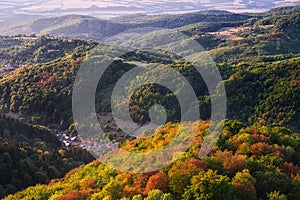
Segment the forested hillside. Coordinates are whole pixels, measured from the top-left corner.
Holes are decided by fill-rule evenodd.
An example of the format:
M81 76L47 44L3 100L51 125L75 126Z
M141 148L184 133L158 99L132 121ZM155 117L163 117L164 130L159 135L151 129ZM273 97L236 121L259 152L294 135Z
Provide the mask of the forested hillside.
M240 120L250 124L257 122L261 119L270 124L275 123L288 126L294 130L299 130L299 83L299 59L298 55L288 54L284 55L245 57L243 61L237 63L229 58L218 63L219 68L225 81L225 86L227 91L228 105L228 117L234 119ZM85 58L85 53L82 53L85 48L90 48L92 47L83 47L80 51L44 64L39 64L21 68L3 76L0 81L0 87L3 92L2 95L0 108L4 111L10 111L26 116L29 122L43 124L54 123L66 129L72 124L71 107L71 93L77 70L79 69L81 63ZM140 111L133 111L137 114L131 113L135 121L146 122L149 118L147 111L156 100L154 96L160 95L160 102L166 102L169 106L171 115L170 119L178 119L179 115L177 101L172 100L172 95L165 96L168 92L158 86L149 86L142 88L135 93L132 103L138 106ZM152 58L164 63L169 61L169 66L177 70L189 80L199 98L200 108L208 109L209 101L208 92L201 77L190 64L180 61L170 61L171 58L166 58L160 61L150 54L128 54L126 59L150 62ZM102 79L98 85L102 85L97 94L97 103L96 107L99 111L110 112L110 97L113 86L120 77L127 71L131 69L134 65L119 60L114 62L104 75L110 78ZM202 115L203 119L208 119L209 116L205 110ZM146 92L148 97L144 98ZM96 44L89 44L92 46Z
M18 36L0 36L0 198L16 192L5 199L122 199L145 200L244 199L299 199L300 183L300 84L300 50L299 7L277 8L263 14L235 14L224 11L210 11L176 15L142 16L125 19L119 18L109 21L86 16L73 15L40 20L21 25L14 25L6 30L1 28L0 33L18 33ZM152 137L144 139L126 135L116 125L111 112L111 95L117 81L127 72L137 66L158 63L163 64L175 70L185 77L193 88L198 99L201 118L199 122L186 122L189 131L197 130L192 146L185 152L177 152L172 165L152 173L138 174L117 171L96 161L83 166L94 159L78 142L77 147L64 147L56 134L59 130L66 137L77 135L72 115L72 94L75 78L81 65L88 60L114 59L100 80L96 94L96 109L101 124L111 142L126 150L134 152L147 152L158 149L168 144L174 135L182 115L176 93L184 91L183 84L173 85L176 89L175 95L167 88L154 84L148 84L135 90L131 97L129 111L133 120L139 124L147 124L150 119L149 109L156 104L162 104L167 110L167 124L157 129ZM163 50L142 49L129 52L119 57L109 57L119 48L96 41L132 28L141 28L150 26L173 29L190 37L202 45L215 62L223 78L227 97L227 122L217 145L209 155L199 159L198 153L209 125L211 101L206 84L193 65L179 56ZM140 43L149 43L152 39L168 37L165 33L155 33L147 34ZM127 88L132 89L137 82L127 81ZM196 60L200 54L196 53L189 57ZM53 35L61 35L69 37L58 37ZM122 158L126 161L132 161L127 158ZM33 187L26 187L46 183Z
M300 72L300 60L298 56L297 58L288 59L275 62L270 61L260 62L250 65L246 63L235 65L237 72L230 77L225 83L228 101L228 117L232 119L237 119L252 123L257 122L262 120L267 124L277 123L283 125L285 125L295 130L299 130L299 120L300 106L299 102L300 96L300 82L299 78ZM241 70L238 68L240 67L244 68Z
M87 45L87 42L79 40L70 39L64 38L55 38L43 36L37 36L33 34L28 36L24 35L20 35L15 37L10 36L4 37L6 36L0 37L1 46L0 51L0 70L12 70L22 66L28 65L32 65L38 63L45 63L62 57L66 55L71 53L82 46Z
M0 35L35 34L50 34L56 36L65 36L82 39L102 40L106 38L130 29L145 27L175 28L199 22L232 22L243 21L250 18L250 16L222 11L202 11L198 12L178 15L139 16L138 19L130 20L119 19L111 20L103 20L89 16L75 15L71 15L59 17L40 19L19 24L11 24L0 29Z
M0 118L0 173L0 198L2 198L8 194L14 193L29 186L39 183L47 183L54 178L59 178L65 175L65 173L74 168L92 161L93 157L88 152L79 148L67 148L63 147L58 138L45 127L31 125L15 119L1 115Z
M61 147L60 141L56 137L47 127L29 124L17 119L4 115L0 115L0 137L4 139L15 140L19 142L25 142L31 145L32 146L39 147L45 149L49 149L54 148Z
M0 192L1 198L8 194L13 193L32 185L39 183L48 183L51 179L63 177L66 172L80 165L88 163L94 159L87 151L79 148L66 148L57 137L49 123L54 122L61 124L65 123L59 115L55 115L59 109L65 109L67 106L56 104L65 99L62 97L65 92L64 90L66 85L71 85L70 81L66 80L68 70L72 69L70 65L78 66L87 50L96 45L96 43L66 38L55 38L47 36L38 37L33 35L27 36L22 35L14 37L10 36L1 38L1 73L0 77L1 81L1 110L8 115L12 117L0 114L0 143L1 147L0 152L0 169L1 173ZM70 120L70 115L64 119ZM63 114L63 110L59 111Z
M289 130L278 126L269 127L263 126L255 126L247 127L238 121L227 121L222 135L213 152L200 160L197 155L209 122L196 122L189 125L190 129L198 128L192 147L186 152L178 153L179 159L170 166L159 171L146 174L136 174L117 171L96 161L71 171L61 180L54 180L48 185L39 185L7 197L6 199L85 199L128 199L165 200L180 199L191 200L214 199L239 199L243 200L266 199L285 199L294 200L298 199L300 190L299 167L300 136ZM139 152L152 150L158 148L167 143L175 132L177 124L169 123L159 130L155 136L126 143L121 147L128 150Z
M76 73L87 52L92 48L98 44L93 42L80 41L66 38L62 39L53 39L45 38L44 40L49 41L38 45L39 48L45 48L46 53L52 50L47 48L52 43L56 43L57 47L55 48L62 48L63 51L67 46L63 41L69 41L69 44L75 48L69 54L66 52L61 56L57 58L50 58L47 53L43 54L41 54L42 58L46 58L51 61L43 63L27 58L33 54L32 52L27 50L23 57L35 63L32 65L24 66L5 74L0 77L1 99L0 109L3 111L9 111L26 115L29 121L33 123L42 124L53 122L59 124L63 127L71 123L71 92ZM18 60L23 58L21 56L17 56ZM15 41L22 40L17 38L16 37Z

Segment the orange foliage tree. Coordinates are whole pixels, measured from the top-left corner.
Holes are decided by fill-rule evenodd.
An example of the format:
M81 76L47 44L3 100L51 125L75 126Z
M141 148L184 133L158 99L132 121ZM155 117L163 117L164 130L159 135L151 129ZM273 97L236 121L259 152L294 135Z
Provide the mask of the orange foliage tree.
M158 173L150 177L147 183L144 193L145 195L149 193L149 191L156 189L158 189L165 193L168 191L168 185L169 179L168 175L162 172L158 172Z

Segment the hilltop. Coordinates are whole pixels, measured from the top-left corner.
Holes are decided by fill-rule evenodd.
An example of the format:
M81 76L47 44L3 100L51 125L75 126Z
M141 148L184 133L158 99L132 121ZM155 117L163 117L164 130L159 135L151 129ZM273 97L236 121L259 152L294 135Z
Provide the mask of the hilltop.
M111 20L104 20L93 17L80 15L69 15L65 16L41 19L20 23L6 25L0 28L0 35L34 34L49 34L55 36L64 36L82 39L102 40L106 38L122 32L129 29L145 27L174 28L198 22L223 22L240 21L248 19L250 16L221 11L201 11L193 13L177 15L171 15L145 16L141 15L133 19L116 18Z

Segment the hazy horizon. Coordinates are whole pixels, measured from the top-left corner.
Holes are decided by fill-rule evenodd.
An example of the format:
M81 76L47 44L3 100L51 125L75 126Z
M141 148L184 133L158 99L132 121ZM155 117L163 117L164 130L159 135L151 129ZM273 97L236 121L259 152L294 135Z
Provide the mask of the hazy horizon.
M200 10L225 10L238 13L245 12L262 12L275 7L300 5L300 0L271 0L273 1L265 0L254 1L236 0L204 0L200 1L196 0L177 0L173 1L167 0L162 0L158 1L154 0L143 0L139 1L129 0L122 0L118 1L110 0L101 1L93 0L66 0L62 1L54 0L37 0L33 1L25 0L5 0L0 3L0 20L9 21L21 21L38 18L74 14L88 15L105 19L124 15L137 14L162 14L169 13L167 14L190 12Z

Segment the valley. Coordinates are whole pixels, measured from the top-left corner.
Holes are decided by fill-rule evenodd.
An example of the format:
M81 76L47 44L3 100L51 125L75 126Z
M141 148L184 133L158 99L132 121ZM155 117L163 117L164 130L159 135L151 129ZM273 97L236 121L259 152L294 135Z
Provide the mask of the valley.
M258 200L279 199L298 200L300 193L300 40L300 6L275 8L263 13L233 13L226 11L201 11L184 14L160 15L139 15L134 17L105 20L83 15L71 15L34 20L20 24L13 24L0 28L0 124L0 199L50 199L54 200L73 199L149 200L240 199ZM146 48L131 51L115 57L121 45L106 44L107 39L127 31L139 29L147 31L149 27L168 29L185 35L198 43L213 60L222 77L226 93L227 108L226 119L219 138L209 154L199 157L212 124L222 126L220 122L211 122L212 98L207 85L192 63L173 53L159 49ZM181 109L176 95L185 92L184 84L174 78L169 81L174 84L175 92L157 84L147 84L135 89L139 79L126 81L127 88L134 91L129 99L128 111L132 121L116 120L111 106L119 99L111 99L117 82L137 66L144 68L156 66L154 64L163 65L181 74L193 88L201 115L197 121L180 121L185 114ZM100 66L102 60L113 60L101 77L95 92L95 114L100 127L105 133L105 140L100 136L87 139L78 133L78 122L74 120L73 110L75 82L81 67L94 62L95 68ZM127 155L110 158L121 170L105 165L105 161L96 159L92 151L103 151L107 160L119 149L145 157L131 157ZM166 109L166 123L159 126L152 122L150 110L158 103ZM138 42L141 46L159 38L168 38L165 31L149 33ZM174 140L180 141L178 150L158 156L150 156L151 152L155 152L167 147ZM188 59L196 60L202 56L201 52L192 52ZM167 167L156 161L167 159L172 160ZM87 126L93 127L92 117L84 119ZM156 69L146 74L155 80ZM182 150L183 143L190 141L189 149ZM134 129L138 124L149 128ZM188 136L187 138L177 138L177 134ZM122 130L118 125L125 127L132 131ZM136 168L132 168L130 163L137 163ZM187 40L179 44L185 47ZM180 130L180 124L186 128ZM148 173L136 173L144 170ZM131 44L129 39L124 44Z

